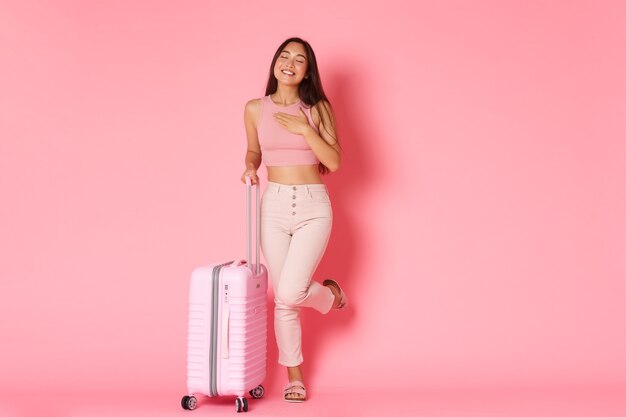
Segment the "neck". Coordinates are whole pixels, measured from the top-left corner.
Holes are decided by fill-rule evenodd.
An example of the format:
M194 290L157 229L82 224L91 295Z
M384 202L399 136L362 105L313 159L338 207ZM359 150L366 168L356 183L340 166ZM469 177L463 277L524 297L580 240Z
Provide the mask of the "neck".
M276 92L272 94L274 101L282 105L289 105L294 103L300 100L298 92L298 87L296 86L291 87L287 87L279 85Z

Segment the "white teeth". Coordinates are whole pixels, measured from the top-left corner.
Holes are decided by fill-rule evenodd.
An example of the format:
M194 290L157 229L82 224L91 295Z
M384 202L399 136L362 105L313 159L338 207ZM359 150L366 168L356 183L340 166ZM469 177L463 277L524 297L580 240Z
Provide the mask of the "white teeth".
M283 73L287 75L293 76L294 74L293 72L286 70L282 70Z

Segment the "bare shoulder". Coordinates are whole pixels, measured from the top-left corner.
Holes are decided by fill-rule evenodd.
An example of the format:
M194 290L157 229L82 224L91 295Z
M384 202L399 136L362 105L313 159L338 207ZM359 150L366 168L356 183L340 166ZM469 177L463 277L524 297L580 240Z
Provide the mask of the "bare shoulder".
M311 110L313 118L322 121L322 123L326 122L326 123L334 121L334 116L331 104L326 100L321 100L313 106Z
M246 123L251 123L256 126L256 124L260 116L261 112L261 98L256 98L258 99L253 99L248 101L245 106L244 117Z
M312 106L312 112L318 113L317 114L317 115L328 116L332 116L333 113L331 103L326 100L321 100Z
M248 101L245 106L245 109L246 113L250 112L257 113L260 111L261 107L261 100L260 98L256 98Z
M329 101L323 99L319 101L312 107L318 108L317 109L322 111L331 109L331 105Z

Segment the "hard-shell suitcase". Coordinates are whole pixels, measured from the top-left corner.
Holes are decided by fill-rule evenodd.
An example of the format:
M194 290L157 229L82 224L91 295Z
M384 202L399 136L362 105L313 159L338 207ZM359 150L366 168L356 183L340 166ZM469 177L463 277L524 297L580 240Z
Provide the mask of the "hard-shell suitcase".
M265 267L259 263L260 229L259 186L256 187L256 261L254 265L250 263L252 234L251 229L251 183L247 181L246 188L247 222L247 260L238 262L233 261L202 266L193 271L190 282L187 363L187 382L188 394L182 398L181 404L184 409L194 410L198 402L194 394L202 394L210 397L236 395L236 412L248 411L248 401L244 396L248 391L253 398L261 398L265 392L261 384L266 376L267 321L267 272Z

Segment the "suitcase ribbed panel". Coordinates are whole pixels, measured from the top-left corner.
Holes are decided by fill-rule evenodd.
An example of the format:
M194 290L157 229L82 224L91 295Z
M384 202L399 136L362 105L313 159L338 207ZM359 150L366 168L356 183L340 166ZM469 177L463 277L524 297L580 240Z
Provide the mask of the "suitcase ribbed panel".
M199 303L192 303L189 307L188 341L187 354L187 366L188 386L199 390L204 391L208 385L207 375L208 375L209 352L208 345L209 336L207 330L210 328L207 322L208 316L207 305Z
M193 272L191 278L189 297L188 324L187 351L187 385L189 393L201 393L210 396L210 379L211 375L210 362L211 307L211 279L214 269L221 265L214 264L197 268Z
M261 384L265 377L266 372L267 336L267 302L265 290L257 296L248 298L232 297L229 301L230 316L229 323L229 352L227 377L228 383L228 392L241 395Z

